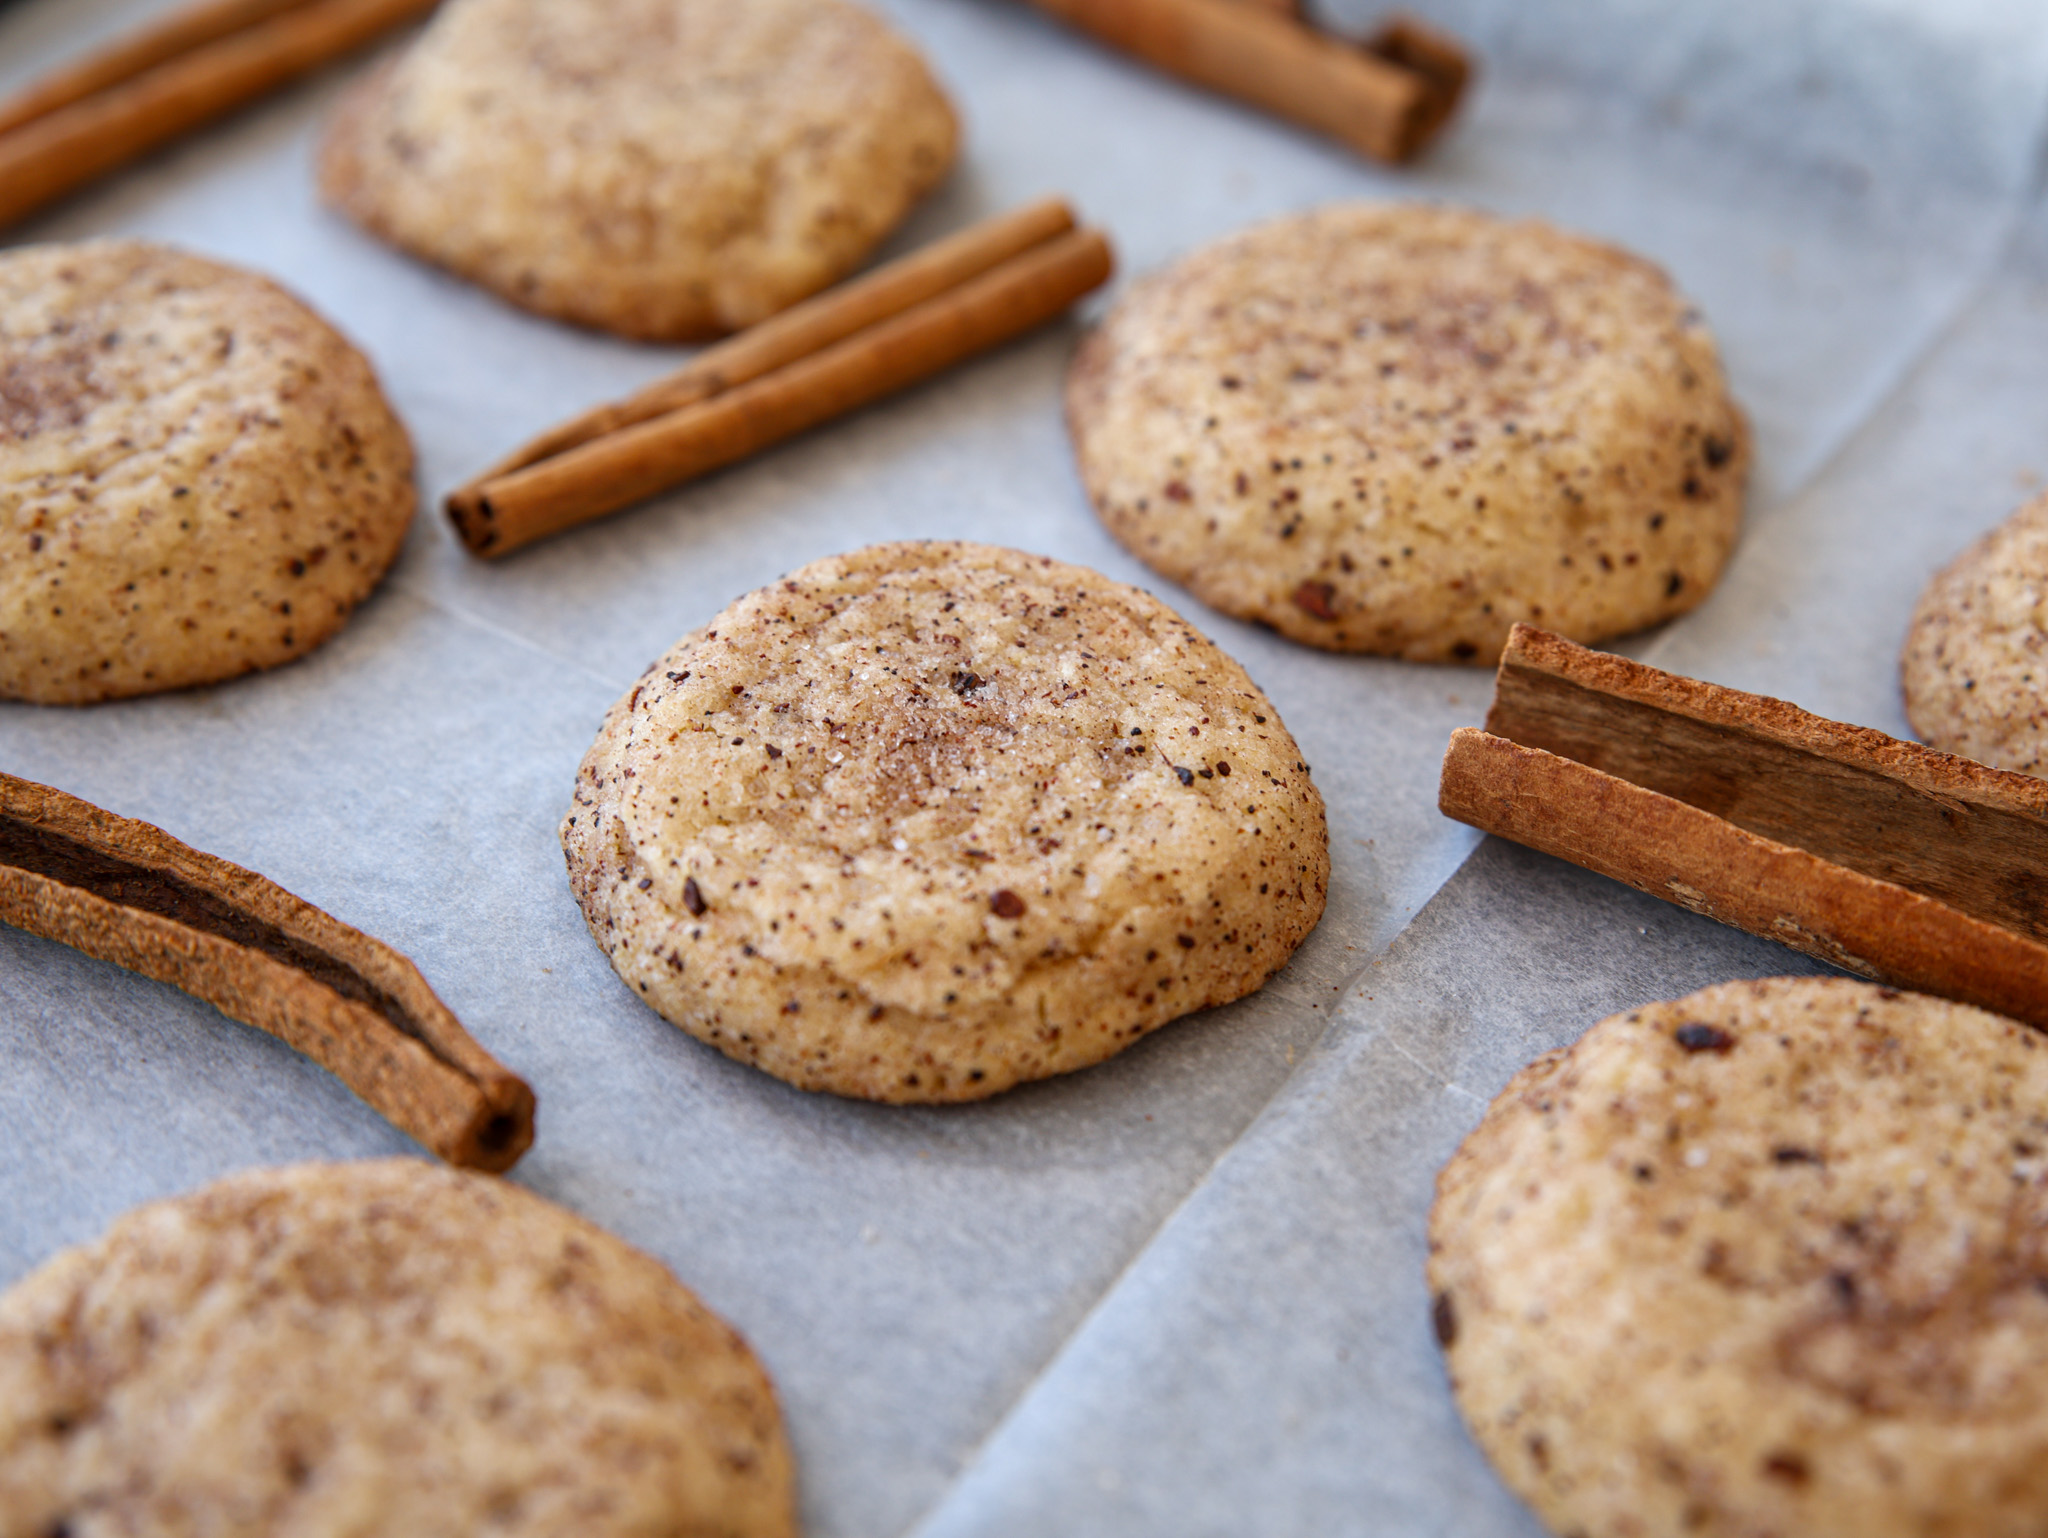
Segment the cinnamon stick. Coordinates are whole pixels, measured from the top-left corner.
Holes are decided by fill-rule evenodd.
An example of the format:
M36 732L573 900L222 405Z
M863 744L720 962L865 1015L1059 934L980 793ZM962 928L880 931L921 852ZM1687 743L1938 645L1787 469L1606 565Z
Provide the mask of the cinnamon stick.
M433 0L217 0L190 8L144 33L36 84L0 109L0 223L12 223L116 167L432 10Z
M1449 120L1473 77L1472 58L1457 38L1411 15L1396 14L1361 45L1365 52L1423 78L1429 86L1426 111L1414 130L1424 145L1433 140Z
M0 134L129 79L178 56L288 11L308 5L313 0L199 0L171 11L141 29L119 38L99 51L40 78L0 105Z
M1053 319L1109 277L1114 259L1101 232L1083 229L1058 236L829 346L695 404L621 429L467 489L447 502L450 517L471 552L492 558L718 468L910 385Z
M49 787L0 773L0 920L179 988L282 1040L328 1069L396 1126L451 1163L493 1171L510 1168L533 1140L532 1091L476 1043L405 956L284 891L259 875L188 847L152 825L123 818Z
M1623 881L1639 889L1863 975L1968 1002L2048 1028L2048 784L1813 715L1785 702L1672 675L1518 624L1505 650L1486 730L1455 733L1444 763L1439 804L1448 815Z
M1074 215L1063 199L1050 198L983 221L805 301L699 354L685 367L621 401L597 407L541 435L450 494L449 505L473 504L485 483L612 432L674 411L766 374L940 294L1076 227Z
M1439 33L1429 33L1433 45L1446 44L1466 68L1456 71L1410 68L1398 45L1389 57L1357 48L1270 8L1234 0L1030 0L1034 5L1104 42L1194 84L1226 94L1327 135L1372 158L1398 164L1418 156L1452 114L1470 68L1461 48Z

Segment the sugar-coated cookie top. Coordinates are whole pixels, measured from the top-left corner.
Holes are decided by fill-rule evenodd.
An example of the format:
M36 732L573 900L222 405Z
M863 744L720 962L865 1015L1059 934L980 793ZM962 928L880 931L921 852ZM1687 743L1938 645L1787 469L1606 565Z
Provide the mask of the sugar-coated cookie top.
M749 325L828 284L856 264L946 172L958 134L951 108L914 47L863 7L834 0L449 0L416 45L387 74L365 83L335 122L321 160L324 195L381 236L542 313L647 339L697 339Z
M817 563L742 599L663 658L615 709L585 765L565 835L584 908L625 976L666 1015L754 1061L764 1035L806 1039L777 1070L808 1084L889 1098L964 1098L1102 1057L1163 1020L1257 987L1315 922L1328 873L1322 803L1276 710L1238 665L1153 598L1078 567L989 546L940 543L879 546Z
M138 241L24 248L0 254L0 696L72 704L214 681L297 657L333 633L394 560L414 510L411 445L363 357L308 308L265 279L215 262Z
M407 1159L250 1171L124 1216L100 1240L60 1254L0 1298L0 1521L21 1534L128 1532L212 1538L262 1534L493 1533L785 1538L795 1532L790 1463L772 1390L745 1344L653 1259L512 1183Z
M1928 745L1997 767L2038 775L2048 771L2048 496L2030 502L1973 545L1931 581L1917 605L1901 656L1906 711L1914 729Z
M1837 977L1730 983L1611 1018L1516 1075L1441 1175L1430 1228L1436 1317L1462 1410L1504 1477L1558 1531L1603 1538L1666 1532L1823 1538L2022 1538L2048 1524L2048 1040L2028 1027L1969 1007Z
M1133 286L1078 354L1068 389L1068 415L1087 488L1112 532L1139 557L1219 608L1330 649L1490 662L1518 619L1586 641L1634 629L1693 607L1713 585L1739 526L1748 434L1727 393L1711 335L1658 269L1638 257L1540 223L1419 205L1336 205L1270 222L1213 243Z

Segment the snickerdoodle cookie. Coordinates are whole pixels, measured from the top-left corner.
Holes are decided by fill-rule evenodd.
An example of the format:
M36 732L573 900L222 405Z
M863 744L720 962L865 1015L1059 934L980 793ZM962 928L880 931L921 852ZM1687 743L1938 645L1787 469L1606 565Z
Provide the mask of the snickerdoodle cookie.
M450 0L409 53L359 87L332 125L321 159L324 197L380 237L540 313L649 340L699 339L749 325L830 283L854 267L950 167L958 134L952 110L914 47L866 10L840 0Z
M2032 501L1970 547L1930 582L1915 610L1900 659L1906 711L1915 731L1928 745L1997 767L2038 775L2048 771L2048 495Z
M375 585L398 553L414 508L411 444L362 356L314 313L266 279L198 257L138 241L22 248L0 256L0 698L78 704L211 682L289 661L327 640Z
M771 1385L746 1345L655 1260L514 1184L408 1159L251 1171L125 1215L100 1240L59 1254L0 1298L0 1532L19 1535L146 1533L158 1535L565 1534L786 1538L795 1532L790 1461Z
M817 562L740 600L669 651L614 708L583 765L562 834L573 886L593 933L621 976L662 1015L716 1047L802 1087L888 1101L961 1101L1099 1061L1171 1019L1255 991L1309 933L1323 909L1329 865L1323 803L1273 706L1238 665L1154 598L1085 569L992 546L935 542L882 545Z
M1418 205L1337 205L1275 221L1211 244L1134 287L1083 345L1070 374L1066 407L1084 482L1107 527L1131 552L1221 610L1332 650L1491 663L1517 619L1587 642L1637 629L1693 608L1713 586L1738 533L1749 450L1744 419L1729 397L1710 334L1658 269L1637 257L1539 223Z
M1435 1320L1461 1410L1502 1476L1558 1533L1618 1538L1684 1533L1710 1538L2030 1538L2048 1528L2048 1040L2024 1025L1965 1006L1845 979L1791 978L1727 984L1611 1018L1517 1074L1439 1177L1430 1231Z

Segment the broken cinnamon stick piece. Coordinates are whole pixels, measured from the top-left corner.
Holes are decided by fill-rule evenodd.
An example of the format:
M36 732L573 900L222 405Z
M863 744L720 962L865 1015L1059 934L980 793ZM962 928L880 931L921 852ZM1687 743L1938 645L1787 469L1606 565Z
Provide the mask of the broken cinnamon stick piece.
M1504 652L1486 730L1455 733L1444 763L1439 802L1444 813L1864 976L1968 1002L2048 1029L2048 784L1810 714L1788 703L1672 675L1518 624Z
M434 0L217 0L198 6L37 83L0 108L0 214L0 225L11 223L184 132L197 128L433 9Z
M448 1162L495 1172L511 1167L533 1140L532 1090L479 1046L403 955L286 892L262 876L193 849L150 824L121 817L47 786L0 773L0 920L172 985L282 1040L331 1071L387 1119Z
M1076 218L1064 200L1050 198L983 221L805 301L700 353L687 366L625 399L593 409L543 434L448 495L449 505L473 505L485 483L612 432L677 410L773 371L946 291L1074 228Z
M893 393L1049 321L1108 278L1114 263L1108 243L1099 231L1081 230L1058 236L830 346L690 406L620 429L449 497L448 514L471 552L493 558L718 468Z
M1225 94L1327 135L1372 158L1398 164L1419 155L1451 115L1470 71L1464 51L1442 33L1429 32L1432 68L1413 68L1397 42L1388 56L1321 33L1304 22L1243 0L1031 0L1032 4L1104 42L1194 84ZM1447 72L1436 51L1446 45L1464 68ZM1428 30L1411 23L1403 37L1419 37Z

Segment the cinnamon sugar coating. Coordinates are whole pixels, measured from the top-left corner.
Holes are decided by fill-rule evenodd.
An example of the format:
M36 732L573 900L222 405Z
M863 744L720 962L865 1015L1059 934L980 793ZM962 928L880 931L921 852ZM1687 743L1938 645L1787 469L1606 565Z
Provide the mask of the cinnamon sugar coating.
M1658 269L1637 257L1539 223L1417 205L1337 205L1271 222L1213 243L1132 287L1075 358L1066 407L1084 483L1107 527L1131 552L1217 608L1326 649L1490 664L1518 619L1586 642L1631 631L1692 609L1713 586L1738 533L1750 448L1707 330Z
M412 445L362 355L303 304L263 277L139 240L21 248L0 255L0 697L71 705L213 682L292 660L330 637L379 581L399 552L415 506Z
M1238 665L1153 598L1080 567L985 545L934 542L882 545L817 562L740 600L660 659L613 709L583 765L562 834L573 886L594 935L625 982L665 1017L723 1051L805 1088L897 1102L967 1100L1101 1060L1175 1017L1251 993L1281 966L1322 914L1329 869L1323 804L1278 713Z
M1613 1017L1518 1073L1440 1175L1429 1227L1434 1322L1461 1410L1502 1477L1558 1533L1625 1538L1680 1532L1711 1538L2028 1538L2048 1525L2048 1039L2024 1025L1965 1006L1836 977L1733 982Z
M793 1538L791 1466L771 1385L745 1344L654 1259L514 1184L408 1159L250 1171L125 1215L99 1240L61 1253L0 1297L0 1531L12 1535L151 1533L155 1538L457 1533Z
M848 273L944 175L954 156L958 129L950 106L914 47L863 7L835 0L449 0L407 55L359 86L330 127L319 170L324 198L380 237L540 313L646 340L700 340L759 321Z
M1906 711L1916 733L1930 746L1997 767L2039 776L2048 771L2048 495L2029 502L1959 556L1930 582L1915 609L1900 660Z

